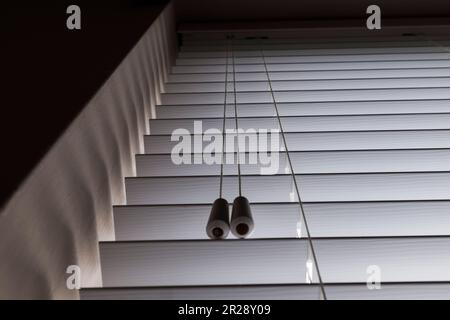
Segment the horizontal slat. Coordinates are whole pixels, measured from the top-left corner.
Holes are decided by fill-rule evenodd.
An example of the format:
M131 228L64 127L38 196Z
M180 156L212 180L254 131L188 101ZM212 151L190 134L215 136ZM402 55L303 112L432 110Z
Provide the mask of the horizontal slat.
M320 296L318 285L244 285L234 286L213 286L191 287L186 287L132 288L113 288L91 289L84 289L80 291L81 300L117 300L129 299L136 300L237 300L241 299L246 300L252 299L259 300L285 300L289 299L310 300L317 300Z
M397 69L343 70L336 70L330 71L324 70L302 71L291 71L269 72L271 81L286 80L308 80L341 79L376 79L397 78L446 77L450 76L450 68L412 68L410 69ZM175 74L170 74L168 79L170 83L196 83L225 82L225 72L221 73L197 73ZM231 82L236 76L236 82L243 81L267 81L267 72L258 72L236 73L229 72L226 79Z
M407 43L385 43L379 42L377 43L368 43L366 47L360 46L362 44L350 45L346 47L340 47L334 46L334 44L315 48L308 45L296 44L284 44L268 46L261 45L233 46L233 51L236 53L240 53L241 56L247 56L253 53L261 55L261 50L264 50L266 55L278 55L278 52L287 52L291 51L297 55L312 55L335 54L362 54L366 53L370 54L381 53L396 53L419 52L439 52L439 48L430 44L425 42L418 43L414 46L411 42ZM192 48L181 48L179 56L183 53L208 53L227 50L227 46L212 46L198 47ZM228 50L232 50L230 46Z
M396 101L332 102L296 103L277 103L278 110L281 116L309 116L332 115L353 115L376 114L430 113L445 113L450 112L450 100L410 100L408 101ZM172 119L193 118L219 118L223 117L223 102L222 104L200 105L164 105L156 107L157 118L168 118ZM276 116L276 111L274 105L270 103L265 103L261 104L237 104L238 117L272 116ZM229 104L226 108L226 113L227 117L234 117L234 104Z
M402 100L433 99L450 99L450 88L428 88L426 89L402 89L348 90L310 91L297 91L274 92L275 100L281 102L336 101L365 101ZM259 101L254 102L273 102L268 100L267 97L262 95L254 98L253 93L237 93L237 100L245 102L247 101L251 102L255 99L262 99Z
M264 51L264 56L305 56L328 55L341 55L382 54L395 54L418 53L439 53L446 52L445 48L441 48L434 46L427 47L407 47L385 48L369 48L347 49L300 49L278 50L263 50L262 52L258 50L234 51L234 57L260 57ZM189 52L187 51L178 53L178 58L205 58L226 57L226 50L218 51L210 51L193 51Z
M241 44L257 44L261 43L276 44L296 43L309 44L351 43L355 44L368 42L372 43L385 42L394 42L409 43L425 39L414 35L383 35L371 33L371 34L366 33L366 36L355 36L325 37L321 36L307 37L300 35L294 30L273 31L263 30L258 33L254 30L248 33L242 32L236 33L232 43ZM222 45L230 43L226 32L217 32L209 33L183 33L183 44L195 45L220 44ZM435 41L448 41L449 37L445 35L434 35L431 39Z
M450 199L450 172L440 173L400 173L356 174L326 174L296 175L303 202L356 201L386 201L409 200L445 200ZM202 177L130 178L126 179L126 190L128 204L168 204L211 203L216 199L219 193L219 176L214 177ZM293 184L291 176L283 175L273 176L242 176L242 187L243 191L251 202L289 202L295 200ZM237 190L238 180L236 176L226 176L223 181L224 197L228 199L234 199L238 194Z
M189 145L189 140L190 138L191 149L182 151L186 154L193 153L202 153L205 147L210 144L214 137L208 134L203 135L204 139L202 141L202 135L191 135L183 136L175 135L172 137L169 135L148 135L144 136L145 150L147 154L171 154L174 149L173 148L182 141L188 141L182 143L185 145ZM246 148L248 152L265 151L269 150L275 152L282 149L282 140L281 135L277 133L276 135L268 135L267 141L275 143L272 148L270 144L264 145L259 145L255 134L247 134L248 140L247 138ZM235 137L234 144L231 141L228 146L234 148L230 150L225 143L225 152L236 152L238 147L237 143L236 134L230 136ZM198 146L203 148L201 150L197 150ZM278 139L278 146L276 146L276 142ZM245 150L241 150L241 152Z
M450 201L407 201L403 202L365 202L343 203L304 203L304 208L310 232L313 237L343 237L406 236L436 236L450 234ZM207 239L205 229L211 208L211 204L201 204L197 205L149 206L114 206L114 216L116 240L184 240ZM299 234L297 230L297 224L300 220L300 206L295 203L269 203L265 204L253 203L251 206L255 227L249 238L271 238L306 237L305 231ZM230 233L229 238L235 238Z
M114 218L115 224L116 240L178 240L207 239L205 228L211 209L211 205L181 205L179 206L124 206L114 207ZM251 234L251 238L297 237L297 222L300 217L300 213L298 204L272 204L256 205L252 205L252 213L257 226ZM228 238L235 238L230 232Z
M289 152L294 172L299 174L324 173L389 172L442 171L450 171L450 149L430 150L391 150L369 151L341 151L319 152ZM167 176L220 175L220 157L218 163L208 164L200 153L190 156L190 163L175 164L170 155L137 155L136 160L137 175L150 177ZM261 160L258 154L241 154L242 161L241 166L241 174L264 174L263 168L273 167L272 174L289 173L289 165L285 151L271 156L271 164ZM237 174L237 154L230 160L224 159L223 171L224 175Z
M449 68L413 68L409 69L395 69L351 70L340 70L328 71L324 70L310 71L291 71L271 72L269 73L271 81L286 80L309 80L332 79L368 79L407 78L418 78L447 77L450 70ZM251 77L256 73L236 73L236 80L247 81L252 81ZM262 79L261 74L257 74L259 78L256 80L266 80L267 78Z
M289 151L316 150L342 150L349 149L353 150L376 149L398 149L431 148L447 148L450 144L450 131L443 130L441 131L417 131L357 132L312 133L287 133L286 138Z
M150 120L150 134L173 134L176 129L185 129L192 134L208 133L208 130L214 129L214 130L222 132L223 124L223 118L209 119L203 119L187 119L186 120L180 119L175 120L153 119ZM269 117L267 118L252 118L238 119L238 128L245 130L252 129L256 130L263 129L279 129L278 120L274 117ZM236 125L234 117L225 120L225 129L235 129ZM194 131L195 127L199 132ZM287 118L286 123L289 121Z
M330 38L332 37L308 37L300 36L293 31L284 30L273 33L265 30L260 33L256 33L253 29L250 34L242 33L236 33L232 43L238 44L247 43L268 43L272 44L283 43L281 44L290 43L316 44L327 43L352 43L357 44L363 42L398 42L407 43L414 42L421 39L416 36L402 36L371 34L367 36L347 36ZM226 33L183 33L183 43L191 45L220 44L224 45L230 43ZM434 36L433 40L448 40L448 36Z
M338 116L296 117L285 117L280 118L282 126L284 132L349 131L354 131L367 130L374 131L379 130L446 129L450 129L450 113L448 114L391 115ZM194 134L207 133L207 130L215 129L222 132L223 124L223 118L218 118L214 119L183 119L172 120L154 119L150 120L150 134L172 134L178 129L185 129ZM238 128L243 130L280 129L277 117L263 117L253 118L247 117L242 119L238 119ZM236 124L234 118L226 119L225 129L236 129ZM197 132L193 131L196 128L203 131Z
M329 101L333 102L344 101L375 101L441 99L450 99L450 88L431 88L381 89L340 90L332 90L276 91L273 92L276 102L285 102L289 103L302 102L325 102ZM224 93L166 93L161 95L161 103L171 105L198 104L219 104L224 102ZM273 103L273 97L270 92L240 92L236 94L236 103ZM227 103L234 103L235 98L233 93L227 93Z
M172 204L211 203L219 196L219 176L214 177L164 178L127 178L126 181L127 204ZM262 176L254 177L245 176L243 180L243 189L251 201L278 202L276 201L289 202L292 185L292 179L288 176ZM224 197L227 199L234 199L238 193L237 184L238 182L237 177L224 177L223 186ZM271 186L270 195L267 195L268 191L267 185ZM259 183L254 179L258 177ZM256 188L250 192L250 188ZM261 199L266 196L266 200Z
M358 300L435 300L446 300L450 299L450 283L446 282L442 283L406 283L390 284L382 283L380 290L369 290L365 284L355 285L329 285L325 286L327 295L327 299L332 299L341 300L345 299Z
M398 69L411 68L415 69L424 68L441 68L450 67L450 62L449 58L444 60L405 61L384 61L362 62L355 62L303 63L279 64L271 64L267 63L267 69L269 72L284 71L305 71L322 70L326 71L337 70L352 70L375 69ZM209 65L204 66L172 66L172 72L176 74L191 73L223 73L227 70L229 72L233 72L233 65ZM250 64L246 65L234 65L235 72L265 72L265 68L264 64Z
M277 91L315 90L371 89L408 88L429 88L450 87L450 77L443 77L439 78L416 78L370 79L340 80L307 80L271 81L272 90ZM225 83L219 83L184 83L166 84L165 89L165 93L190 93L213 92L225 92ZM257 91L270 91L269 81L254 81L252 82L228 82L227 91L232 93L235 87L236 92Z
M320 290L318 285L291 284L287 285L265 285L231 286L167 287L151 288L110 288L84 289L80 291L81 300L116 300L131 299L136 300L140 299L151 300L254 300L320 300ZM327 284L325 288L328 300L341 300L345 299L358 300L397 300L446 300L450 299L450 283L446 282L422 283L383 283L380 290L369 290L366 284Z
M439 238L415 238L377 239L315 240L314 245L320 269L324 282L364 282L368 280L367 267L373 265L379 266L381 273L381 282L400 281L450 281L450 238Z
M450 207L450 201L401 201L399 202L365 202L343 203L305 203L304 208L310 230L313 237L372 237L407 236L417 236L450 235L450 215L448 214Z
M176 65L208 65L231 64L259 64L264 63L264 59L268 63L286 63L337 62L373 61L412 60L431 60L448 59L450 58L450 54L442 52L443 53L417 53L395 54L381 54L375 55L371 54L357 55L326 55L304 56L289 56L277 57L267 56L263 58L261 57L251 57L245 58L239 57L234 59L229 57L228 60L225 58L200 58L196 59L188 58L178 58L176 61Z
M364 48L375 48L406 47L425 47L430 45L430 41L419 39L411 40L409 41L400 41L396 42L392 41L379 41L343 42L335 43L337 42L328 43L324 42L320 43L305 43L302 41L286 43L273 43L269 41L260 43L244 42L233 43L233 50L239 51L246 50L259 50L261 49L272 50L307 49L340 49L353 48L357 49ZM195 45L183 44L180 48L181 51L194 51L217 50L225 50L230 47L230 43L225 43L218 45L209 44L205 42L202 46L201 44Z
M100 243L100 255L102 266L103 283L104 287L117 286L155 286L178 285L211 285L234 284L284 283L293 281L301 283L305 281L306 241L279 240L275 241L268 240L246 241L234 240L230 241L184 241L168 242Z
M307 240L291 239L261 239L263 240L189 241L127 242L100 243L100 252L104 286L160 286L258 284L304 283L307 254ZM324 282L339 283L365 283L368 277L367 268L375 264L381 269L381 282L402 282L413 281L417 282L450 281L450 237L421 238L398 238L340 239L319 239L313 240L321 274Z
M348 150L360 150L375 149L379 150L388 149L412 149L421 148L425 149L440 148L450 148L450 130L427 130L423 131L408 131L340 132L289 133L285 134L289 151L315 151ZM146 154L171 154L173 147L179 143L178 140L171 142L171 136L165 135L160 136L152 135L144 136L145 150ZM250 139L250 143L246 144L246 151L250 152L263 151L265 149L260 148L254 139ZM283 149L281 138L279 136L280 148L271 148L270 150L275 152ZM191 137L191 148L192 152L196 152L194 148L194 138ZM211 142L203 142L202 151ZM235 145L233 151L238 150ZM271 141L272 136L267 139Z

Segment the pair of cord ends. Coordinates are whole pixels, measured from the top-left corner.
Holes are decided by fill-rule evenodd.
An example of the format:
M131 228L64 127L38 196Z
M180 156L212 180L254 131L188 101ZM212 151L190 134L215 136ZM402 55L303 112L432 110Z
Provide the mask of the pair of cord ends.
M208 236L212 239L225 239L231 230L233 235L239 238L245 238L250 235L254 227L254 223L249 202L247 198L242 196L238 196L233 203L231 218L231 221L229 217L229 204L225 199L221 198L216 199L212 207L206 230Z

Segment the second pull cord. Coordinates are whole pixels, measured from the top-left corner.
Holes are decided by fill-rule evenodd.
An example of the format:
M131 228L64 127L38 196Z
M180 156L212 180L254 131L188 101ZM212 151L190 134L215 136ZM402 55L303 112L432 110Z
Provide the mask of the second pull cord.
M239 146L239 135L238 116L237 105L236 84L235 57L233 47L233 40L231 40L231 50L232 62L233 80L234 114L236 134L236 140L237 151L236 155L237 163L239 196L235 198L233 204L230 227L232 233L239 238L244 238L250 235L254 227L254 223L251 211L250 203L248 199L242 195L241 163L241 154Z

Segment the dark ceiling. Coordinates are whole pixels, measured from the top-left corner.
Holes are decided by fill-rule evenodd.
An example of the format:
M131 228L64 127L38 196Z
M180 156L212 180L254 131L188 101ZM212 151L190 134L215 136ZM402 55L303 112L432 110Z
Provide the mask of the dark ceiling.
M282 20L317 20L340 19L356 19L366 16L366 9L370 4L375 4L381 7L383 17L390 18L413 18L450 17L450 0L358 0L235 0L175 0L178 22L206 22L229 21Z

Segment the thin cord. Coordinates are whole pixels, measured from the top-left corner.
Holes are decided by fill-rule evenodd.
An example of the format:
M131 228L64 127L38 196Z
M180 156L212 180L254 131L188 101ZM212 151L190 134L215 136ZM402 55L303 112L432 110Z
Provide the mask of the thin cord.
M234 109L235 113L234 115L236 131L237 143L237 151L238 173L238 178L239 196L242 196L241 172L240 164L240 160L239 139L238 118L237 108L236 87L236 82L235 65L234 54L233 43L233 39L231 39L231 52L232 56L233 78L233 82L234 104Z
M223 117L222 138L222 148L220 174L220 186L219 197L222 198L223 192L223 177L224 169L225 141L225 137L226 115L227 98L228 76L228 42L227 45L226 57L225 74L225 83L224 100Z
M304 222L308 240L316 269L321 290L322 295L325 300L327 300L325 289L319 269L316 255L311 237L309 228L307 222L302 201L300 195L299 189L296 178L293 168L285 136L276 100L273 92L272 85L269 73L267 67L263 49L261 52L265 70L267 77L270 91L275 108L278 121L282 137L286 152L286 154L293 180L299 202L301 214Z

